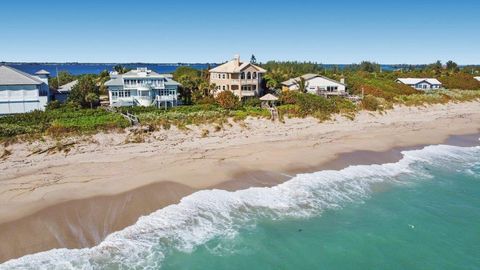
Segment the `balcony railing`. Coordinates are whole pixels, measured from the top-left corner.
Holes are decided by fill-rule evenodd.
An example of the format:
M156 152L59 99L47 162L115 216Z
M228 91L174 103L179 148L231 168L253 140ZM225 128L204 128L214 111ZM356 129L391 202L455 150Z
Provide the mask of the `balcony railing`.
M233 91L236 96L249 97L254 96L256 95L256 91L252 90L235 90Z
M256 85L259 84L259 80L257 79L232 79L230 80L232 84L240 84L244 85L248 84L252 84Z
M163 89L165 88L165 84L163 83L136 83L132 84L124 84L124 88L127 89L135 89L140 87L147 88L159 89Z

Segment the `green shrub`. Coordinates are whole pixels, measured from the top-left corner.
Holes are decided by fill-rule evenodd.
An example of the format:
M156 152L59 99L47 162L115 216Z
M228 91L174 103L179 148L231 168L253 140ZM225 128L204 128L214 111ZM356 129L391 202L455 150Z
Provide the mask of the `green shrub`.
M98 109L93 110L89 109L79 109L63 106L58 109L52 109L45 111L35 111L27 113L6 116L0 118L0 138L7 138L22 135L39 135L43 134L56 135L60 135L68 133L92 133L101 130L110 130L128 127L129 123L121 115Z
M260 107L262 102L259 98L253 97L252 98L248 98L244 101L243 105L247 107Z
M480 81L475 80L472 75L463 73L454 73L446 76L443 76L439 78L445 88L450 89L472 90L479 90L480 88Z
M239 107L240 103L239 98L232 93L234 92L228 91L223 91L219 93L215 99L218 105L223 108L229 110L235 109Z
M286 104L295 104L297 101L297 97L302 93L300 93L297 91L292 91L286 90L288 91L282 91L279 97L280 103L285 105Z
M373 111L381 110L382 108L380 101L374 96L370 95L366 95L362 100L361 104L362 108L366 110Z

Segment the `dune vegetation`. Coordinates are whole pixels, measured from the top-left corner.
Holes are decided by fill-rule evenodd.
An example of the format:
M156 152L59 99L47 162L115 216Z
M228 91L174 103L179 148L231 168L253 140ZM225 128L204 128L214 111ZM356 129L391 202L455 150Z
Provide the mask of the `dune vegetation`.
M352 119L359 110L380 111L391 109L394 105L415 106L453 102L480 100L480 82L474 79L472 74L480 73L480 67L458 67L453 61L444 66L440 62L422 66L412 66L402 65L392 71L382 71L379 64L367 62L356 65L348 65L341 68L334 66L327 67L314 63L286 62L268 62L262 65L268 71L264 78L264 89L280 97L277 106L281 121L286 117L314 117L322 121L330 119L336 113ZM59 80L61 84L78 78L79 82L72 92L67 104L50 103L46 111L36 111L28 113L0 117L0 140L9 140L13 138L38 138L45 135L54 137L124 130L131 123L120 114L127 112L135 114L142 126L147 126L149 130L168 129L172 126L176 126L180 129L187 129L191 125L213 124L218 130L230 124L229 120L241 121L249 117L270 119L270 111L263 109L259 98L252 98L240 101L230 91L214 96L211 90L215 87L208 84L208 72L196 70L188 67L180 67L174 74L174 78L183 84L179 92L184 106L165 109L150 107L128 107L118 108L116 112L99 107L99 96L107 91L103 84L108 78L108 71L97 75L74 76L61 71ZM330 98L294 91L281 91L281 82L306 73L315 73L338 80L345 78L349 93L363 98L361 102L354 102L345 98ZM422 92L394 81L400 77L434 77L439 79L447 89L428 92ZM56 87L57 78L51 78L52 86Z

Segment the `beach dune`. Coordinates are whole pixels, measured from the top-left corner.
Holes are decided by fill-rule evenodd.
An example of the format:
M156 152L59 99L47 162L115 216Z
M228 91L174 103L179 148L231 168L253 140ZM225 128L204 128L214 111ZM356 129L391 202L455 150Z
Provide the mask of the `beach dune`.
M443 143L452 135L478 134L480 129L480 102L469 102L419 107L398 107L383 113L361 112L353 121L338 115L335 120L320 123L314 118L296 119L287 119L282 123L259 119L248 119L242 124L234 123L217 132L211 127L191 127L189 131L181 131L174 128L146 135L145 142L124 144L128 133L100 134L87 138L75 138L75 144L68 152L32 154L35 150L47 147L55 141L14 144L2 147L12 153L0 162L0 262L27 254L61 247L78 248L96 245L110 233L132 224L140 217L170 204L178 202L181 198L198 190L215 188L231 190L243 189L253 186L272 186L287 180L297 173L317 171L323 169L337 169L353 164L364 164L393 162L401 158L400 150L423 145ZM203 129L212 129L207 138L201 135ZM474 143L478 136L469 137L469 143Z

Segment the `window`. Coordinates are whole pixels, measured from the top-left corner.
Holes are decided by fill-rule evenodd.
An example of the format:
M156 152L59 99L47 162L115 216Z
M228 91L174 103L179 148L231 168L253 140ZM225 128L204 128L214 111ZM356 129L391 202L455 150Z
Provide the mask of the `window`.
M333 92L338 90L338 87L336 86L327 86L327 91L329 92Z
M222 85L222 89L225 90L226 90L225 84L223 87Z
M225 74L222 74L222 79L225 79L226 78Z
M112 97L113 99L117 99L117 97L123 98L124 97L130 97L131 95L130 91L128 90L121 90L117 91L112 91Z
M257 73L255 72L254 71L252 77L253 75L253 79L257 79Z
M251 73L249 72L247 72L247 79L251 79Z
M241 79L245 79L245 73L243 71L241 74Z

